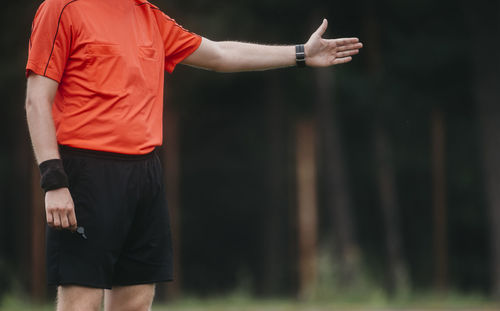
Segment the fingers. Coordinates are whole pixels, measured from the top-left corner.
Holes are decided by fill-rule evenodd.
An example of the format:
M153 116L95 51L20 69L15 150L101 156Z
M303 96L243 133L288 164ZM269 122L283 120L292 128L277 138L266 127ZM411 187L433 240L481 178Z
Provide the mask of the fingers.
M53 219L54 217L53 226L54 228L59 229L61 228L61 219L59 213L53 213Z
M74 214L74 209L72 209L65 214L61 215L61 228L73 231L76 230L76 218Z
M54 224L54 218L52 214L52 213L47 210L46 213L47 224L52 227Z
M328 23L327 19L323 19L323 21L322 23L316 31L315 34L319 36L320 37L322 37L324 33L325 33L328 26Z
M328 43L332 44L333 43L338 47L340 47L355 44L359 43L359 38L354 37L352 38L347 38L331 39L327 39Z
M77 227L77 222L75 213L74 208L73 208L68 216L70 226L70 230L75 231Z
M332 46L335 51L335 60L333 61L333 65L345 63L352 61L352 56L358 54L360 49L363 47L363 44L359 42L359 38L344 38L342 39L329 40L329 44Z
M357 50L350 50L342 52L340 52L336 53L336 57L339 58L348 57L346 56L351 56L355 55L359 53L359 50L355 49Z
M61 217L61 226L63 229L67 229L69 228L69 224L68 215L66 214L60 215Z
M57 229L63 229L76 230L77 222L75 214L74 204L68 189L66 188L62 188L56 190L48 191L45 198L46 208L46 212L47 224L51 227Z
M359 42L359 38L355 37L350 37L352 38L342 38L334 39L338 45L344 45L357 43Z
M340 51L354 50L358 50L362 48L363 46L363 44L361 43L357 43L353 44L350 44L338 47L336 50L342 52Z
M47 214L47 222L50 227L57 229L63 229L76 230L77 224L75 213L73 208L65 208L63 209L55 210Z
M333 65L341 64L350 62L352 59L352 57L348 56L350 57L337 58L334 60Z

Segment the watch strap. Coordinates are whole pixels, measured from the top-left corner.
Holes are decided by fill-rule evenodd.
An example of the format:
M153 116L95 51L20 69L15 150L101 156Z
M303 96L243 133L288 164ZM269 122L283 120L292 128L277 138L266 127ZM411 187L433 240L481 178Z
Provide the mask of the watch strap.
M303 44L299 44L301 45L296 45L295 49L296 51L296 63L297 67L301 68L306 67L306 61L305 57L306 57L305 53L305 49Z

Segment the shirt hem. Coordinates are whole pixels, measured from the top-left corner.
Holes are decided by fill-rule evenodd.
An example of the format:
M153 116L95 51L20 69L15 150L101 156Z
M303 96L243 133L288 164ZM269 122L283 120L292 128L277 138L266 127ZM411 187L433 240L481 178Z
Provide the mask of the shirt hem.
M25 73L27 78L29 76L30 72L32 72L37 75L46 77L51 79L57 82L57 83L61 83L61 80L60 75L50 69L44 70L39 66L32 62L28 62L28 63L26 67L26 71Z

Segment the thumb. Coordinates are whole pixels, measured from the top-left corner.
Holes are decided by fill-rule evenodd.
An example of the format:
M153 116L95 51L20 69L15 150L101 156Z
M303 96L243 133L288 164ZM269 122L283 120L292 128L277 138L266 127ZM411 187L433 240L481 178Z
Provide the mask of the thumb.
M315 34L316 34L320 37L322 37L326 30L328 26L328 22L327 19L323 19L323 21L322 23L316 31Z

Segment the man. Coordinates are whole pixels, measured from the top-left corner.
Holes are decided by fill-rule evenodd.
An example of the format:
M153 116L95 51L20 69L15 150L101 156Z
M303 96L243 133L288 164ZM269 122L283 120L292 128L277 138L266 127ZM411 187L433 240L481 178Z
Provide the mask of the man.
M58 285L58 310L98 310L104 297L105 310L149 310L153 300L155 283L172 280L172 259L169 224L159 160L154 150L162 144L162 122L164 71L172 72L178 63L220 72L261 70L298 65L324 67L349 62L362 46L357 38L326 40L321 38L327 28L326 19L305 45L289 46L268 46L236 42L215 42L187 31L153 5L144 0L46 0L41 5L34 19L27 63L27 92L26 107L29 130L42 177L41 184L44 190L47 222L47 264L49 284Z

